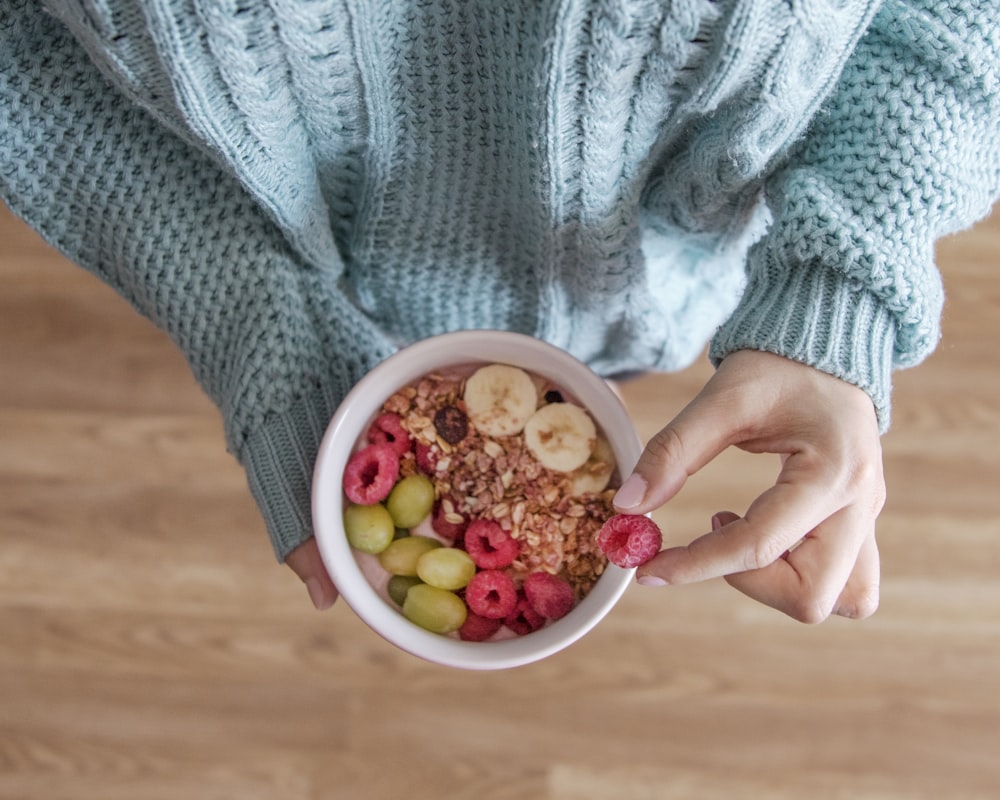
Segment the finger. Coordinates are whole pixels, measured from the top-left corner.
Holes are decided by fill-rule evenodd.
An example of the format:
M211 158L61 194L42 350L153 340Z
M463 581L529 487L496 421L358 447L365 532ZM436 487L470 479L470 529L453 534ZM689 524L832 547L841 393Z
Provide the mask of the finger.
M667 502L680 490L689 476L695 473L733 442L734 424L738 418L729 404L716 393L703 391L676 417L647 443L632 473L619 489L614 498L614 504L618 511L639 514L651 511Z
M304 583L314 606L318 610L324 610L332 606L338 597L339 593L331 580L323 563L315 539L311 538L292 551L285 557L285 562Z
M768 566L756 570L726 576L727 582L746 595L805 623L817 623L827 619L837 606L843 591L855 571L864 542L873 537L874 522L859 506L850 506L839 511L814 529L794 548Z
M780 482L767 490L754 501L743 518L738 517L722 527L699 537L687 545L665 549L644 565L637 577L645 575L655 576L669 584L684 584L763 568L772 564L808 533L838 510L837 500L821 476L806 475ZM793 473L794 456L787 461L782 475Z
M835 606L833 613L851 619L864 619L875 613L879 604L880 570L880 559L875 537L873 532L862 544L855 567Z
M636 578L637 582L645 586L662 586L667 585L667 581L656 574L657 565L648 562L639 567L636 572ZM721 511L712 516L711 523L711 527L713 532L717 531L724 526L739 519L738 515L729 511Z
M714 514L711 520L712 531L717 531L724 526L739 519L739 515L729 511L721 511Z

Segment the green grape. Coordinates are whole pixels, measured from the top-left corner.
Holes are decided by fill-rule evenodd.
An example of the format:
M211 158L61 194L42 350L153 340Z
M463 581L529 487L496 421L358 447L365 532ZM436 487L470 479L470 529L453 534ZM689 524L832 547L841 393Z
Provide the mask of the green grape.
M415 527L430 514L434 501L434 487L430 479L421 474L415 474L399 480L391 491L386 502L386 506L396 526L402 528L410 529Z
M441 542L433 538L421 536L410 536L394 540L378 554L381 567L392 575L417 575L417 563L420 557L430 550L442 547Z
M375 554L382 552L393 540L395 529L390 515L385 506L378 504L370 505L350 504L345 510L343 515L344 529L351 546L364 552Z
M457 590L467 585L476 572L476 566L473 560L465 551L452 547L442 547L425 552L417 562L416 567L417 575L426 583L435 587L447 590Z
M398 605L402 607L409 589L413 586L421 583L421 580L416 576L392 575L389 580L387 585L387 589L390 599Z
M466 620L467 610L464 601L452 592L425 584L417 584L409 589L403 604L403 614L410 621L431 632L445 634L458 630Z

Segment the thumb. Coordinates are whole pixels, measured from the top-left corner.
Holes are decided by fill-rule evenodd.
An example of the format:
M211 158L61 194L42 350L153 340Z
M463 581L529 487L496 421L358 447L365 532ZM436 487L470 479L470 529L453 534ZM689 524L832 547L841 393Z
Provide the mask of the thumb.
M694 474L730 444L731 415L726 412L724 403L717 401L712 393L702 392L676 417L647 443L632 473L620 487L613 500L616 509L623 513L643 514L660 507L678 493L689 476Z
M285 558L285 562L305 585L313 604L317 610L325 610L334 604L339 594L328 574L319 552L315 538L310 538L290 552Z

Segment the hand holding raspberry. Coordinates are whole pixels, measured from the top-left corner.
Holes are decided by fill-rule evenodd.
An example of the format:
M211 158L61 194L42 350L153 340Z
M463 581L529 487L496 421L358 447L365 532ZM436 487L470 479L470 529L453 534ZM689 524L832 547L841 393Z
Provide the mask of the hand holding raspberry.
M713 515L713 529L685 546L666 548L637 570L638 582L648 585L682 584L721 576L743 593L804 622L820 622L832 613L858 619L872 614L878 605L879 563L874 523L884 500L879 429L873 404L865 392L822 371L769 353L741 350L726 357L700 394L649 443L636 468L614 497L617 510L641 515L661 506L678 493L688 478L731 444L753 453L779 453L782 464L775 484L760 495L741 517L728 511Z

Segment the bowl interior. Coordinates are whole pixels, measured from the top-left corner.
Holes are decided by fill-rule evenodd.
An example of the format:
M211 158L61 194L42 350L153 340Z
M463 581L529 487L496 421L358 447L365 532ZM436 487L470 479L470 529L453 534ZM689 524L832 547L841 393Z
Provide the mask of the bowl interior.
M385 400L397 390L434 370L456 365L498 363L514 365L547 378L577 399L590 413L611 444L620 472L627 476L638 459L642 446L627 411L605 381L563 350L536 339L519 334L496 331L463 331L425 339L399 351L367 374L346 397L329 424L320 447L313 478L313 516L315 535L325 564L344 601L377 633L407 652L432 662L468 669L501 669L533 662L561 650L584 635L612 608L629 584L633 570L625 570L610 564L585 598L568 615L528 635L488 642L466 642L429 632L412 623L380 596L361 570L343 530L342 474L358 440L367 430Z

